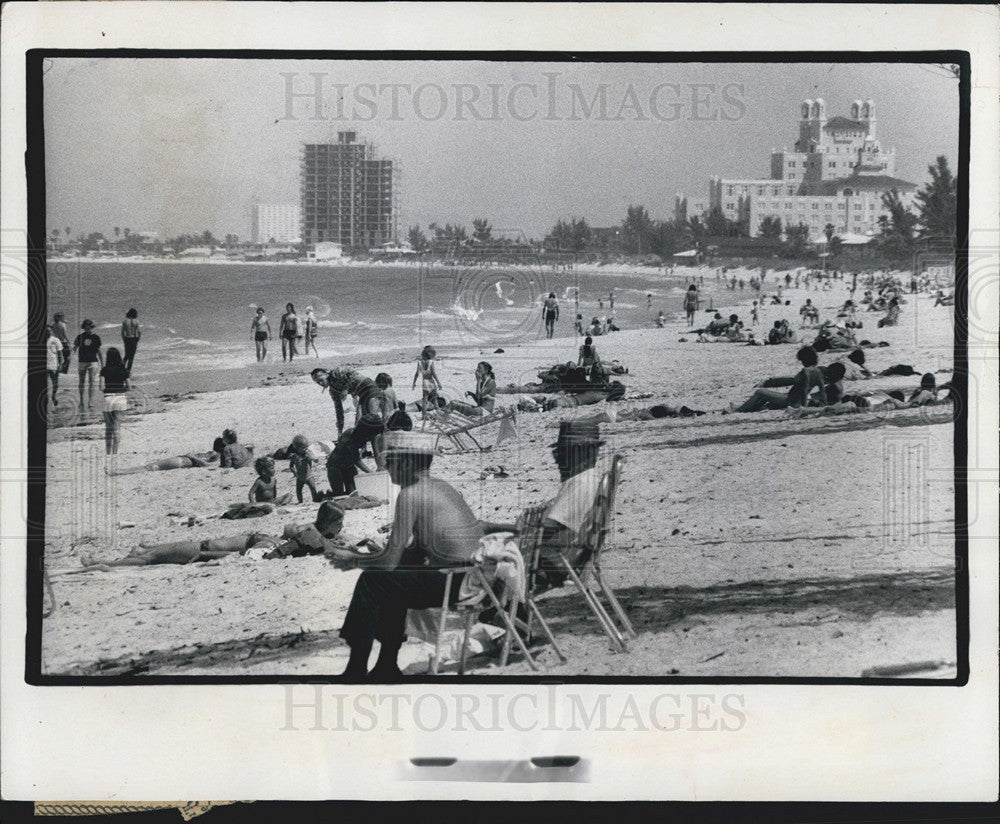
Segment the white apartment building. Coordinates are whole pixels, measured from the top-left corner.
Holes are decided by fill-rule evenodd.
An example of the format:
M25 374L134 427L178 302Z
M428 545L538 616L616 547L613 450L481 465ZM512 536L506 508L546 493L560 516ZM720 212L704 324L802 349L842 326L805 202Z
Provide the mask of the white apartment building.
M838 233L871 234L878 230L878 217L884 213L881 194L895 188L906 203L918 187L895 177L895 148L884 150L876 136L875 106L872 100L856 100L851 104L850 117L827 117L825 100L809 100L801 103L799 133L793 152L771 150L771 178L751 179L726 179L714 177L709 182L709 209L719 208L725 217L734 221L748 221L750 236L756 236L765 217L780 217L783 226L803 223L810 227L812 237L821 236L824 227L830 222Z
M297 243L301 241L301 207L293 204L256 204L252 207L251 224L251 242L262 244L271 243Z

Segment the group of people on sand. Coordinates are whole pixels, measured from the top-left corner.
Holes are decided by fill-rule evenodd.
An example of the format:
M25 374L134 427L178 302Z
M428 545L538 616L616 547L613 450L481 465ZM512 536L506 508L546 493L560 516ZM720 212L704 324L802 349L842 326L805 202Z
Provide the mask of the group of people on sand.
M292 303L287 303L279 322L278 331L282 349L283 362L291 362L298 353L298 343L303 342L305 356L312 349L315 356L319 357L315 342L318 331L318 321L312 306L307 306L304 318L298 316ZM267 342L273 338L270 322L263 307L257 306L251 324L251 331L255 346L257 363L264 362L267 358Z
M280 535L255 532L223 538L209 538L139 546L125 558L106 562L83 556L84 569L213 561L236 555L254 559L273 559L323 554L337 570L360 570L340 633L349 648L349 659L341 678L350 681L393 682L402 677L397 658L404 640L407 610L440 607L448 587L450 604L476 593L479 587L474 577L457 572L451 582L435 569L471 564L498 533L515 536L527 528L540 529L540 560L536 584L539 589L562 586L568 578L566 563L573 567L586 557L590 516L608 465L601 457L602 440L597 422L563 421L557 439L549 445L562 485L554 498L527 510L513 523L496 523L477 519L459 489L430 473L435 460L434 443L422 432L390 431L384 435L383 456L391 480L400 490L387 536L384 528L352 545L341 538L345 510L335 501L322 501L312 522L284 525ZM260 458L251 497L278 500L269 461ZM483 622L496 619L495 609L487 609L479 616ZM374 667L370 660L375 640L380 644ZM523 570L523 558L513 566Z
M862 409L885 405L895 408L922 406L943 401L955 401L955 395L950 383L938 387L933 373L924 373L920 386L907 397L901 391L845 393L843 381L861 380L875 376L865 367L865 352L861 349L856 349L826 366L818 366L818 353L813 346L804 346L797 351L796 358L802 367L794 377L770 378L760 384L746 401L725 411L740 413L807 407L835 407L843 411L845 404ZM916 373L911 367L897 365L878 374L885 376Z
M45 337L47 382L45 404L46 411L50 402L55 410L59 405L58 391L60 375L67 374L72 356L76 353L78 364L79 411L82 416L96 411L95 396L99 388L103 396L102 414L105 424L106 454L117 455L120 443L121 419L128 407L127 394L130 388L130 378L142 331L136 308L130 308L126 313L120 328L124 356L118 347L108 347L105 353L101 337L94 332L95 324L91 319L83 319L80 332L70 344L65 316L62 312L55 313L51 324L46 326Z

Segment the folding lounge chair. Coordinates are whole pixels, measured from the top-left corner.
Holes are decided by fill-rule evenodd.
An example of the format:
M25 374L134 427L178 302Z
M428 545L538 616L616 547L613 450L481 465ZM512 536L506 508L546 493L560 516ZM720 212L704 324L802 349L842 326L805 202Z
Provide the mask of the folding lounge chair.
M538 668L517 629L515 616L516 604L512 606L510 612L504 609L497 593L491 585L483 564L471 564L439 569L438 572L447 576L436 638L434 655L431 662L431 673L438 674L441 658L441 649L448 616L451 611L458 613L464 620L464 630L458 674L464 674L465 670L470 632L475 620L484 607L485 600L479 599L472 603L464 603L460 601L454 604L449 604L450 596L455 574L460 573L475 576L483 587L489 600L504 623L506 630L499 666L505 666L509 656L512 640L516 643L529 666L535 672Z
M610 522L623 459L617 454L613 459L610 468L601 479L595 498L592 519L585 527L582 542L584 549L574 564L569 561L563 552L557 551L558 560L597 619L615 651L624 652L627 648L627 637L634 638L638 635L614 593L603 577L600 563L601 555L610 527ZM538 618L546 635L555 647L552 635L536 602L537 578L542 557L541 544L543 529L544 507L533 507L522 514L522 528L520 543L528 571L527 596L528 623L527 632L530 643L532 619ZM587 576L592 576L611 608L619 624L609 613L598 596L587 584Z
M515 417L517 409L511 408L507 409L501 408L488 415L478 418L470 418L457 413L439 410L430 413L423 421L423 428L434 432L441 436L439 447L442 451L461 453L476 450L482 452L490 448L481 444L473 434L473 431L485 426ZM443 447L446 441L449 448Z

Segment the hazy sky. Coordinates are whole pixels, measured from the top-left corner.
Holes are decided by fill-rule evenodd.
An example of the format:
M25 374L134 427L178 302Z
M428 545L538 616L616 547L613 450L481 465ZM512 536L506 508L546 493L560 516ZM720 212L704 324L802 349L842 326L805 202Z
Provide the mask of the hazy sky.
M897 176L922 185L927 167L940 153L957 162L958 84L942 67L888 64L713 64L406 62L60 58L47 64L44 107L48 227L112 235L112 226L159 232L161 236L207 230L248 238L252 203L298 203L298 160L300 144L335 139L337 130L354 130L400 164L400 228L488 217L495 228L541 238L559 217L583 216L595 227L620 223L628 204L644 204L654 217L671 217L675 192L708 203L708 177L768 177L770 149L793 146L798 131L799 103L806 98L823 97L829 116L847 115L852 99L874 99L882 147L897 149ZM300 95L320 88L322 109L312 95L288 100L288 82Z

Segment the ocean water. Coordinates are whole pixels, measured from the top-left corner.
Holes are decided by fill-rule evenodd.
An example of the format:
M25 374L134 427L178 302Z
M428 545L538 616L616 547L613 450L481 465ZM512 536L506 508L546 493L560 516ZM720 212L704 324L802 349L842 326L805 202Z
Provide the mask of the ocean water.
M661 309L670 317L679 313L687 273L657 277L604 275L536 268L379 266L375 267L302 264L218 264L105 261L51 261L48 268L48 313L64 312L72 337L85 317L93 320L105 346L122 345L118 329L126 311L135 306L144 331L137 358L147 373L241 367L256 363L250 325L258 305L265 308L275 338L269 342L269 360L280 359L279 324L287 302L293 303L301 320L311 304L319 323L317 347L321 356L342 356L412 347L415 357L423 345L499 345L542 336L541 304L551 291L561 300L556 336L571 336L577 310L589 321L590 317L612 315L621 329L649 327ZM717 285L706 273L704 293L707 298ZM616 306L611 311L607 296L613 288ZM652 308L647 309L647 294L653 294Z

